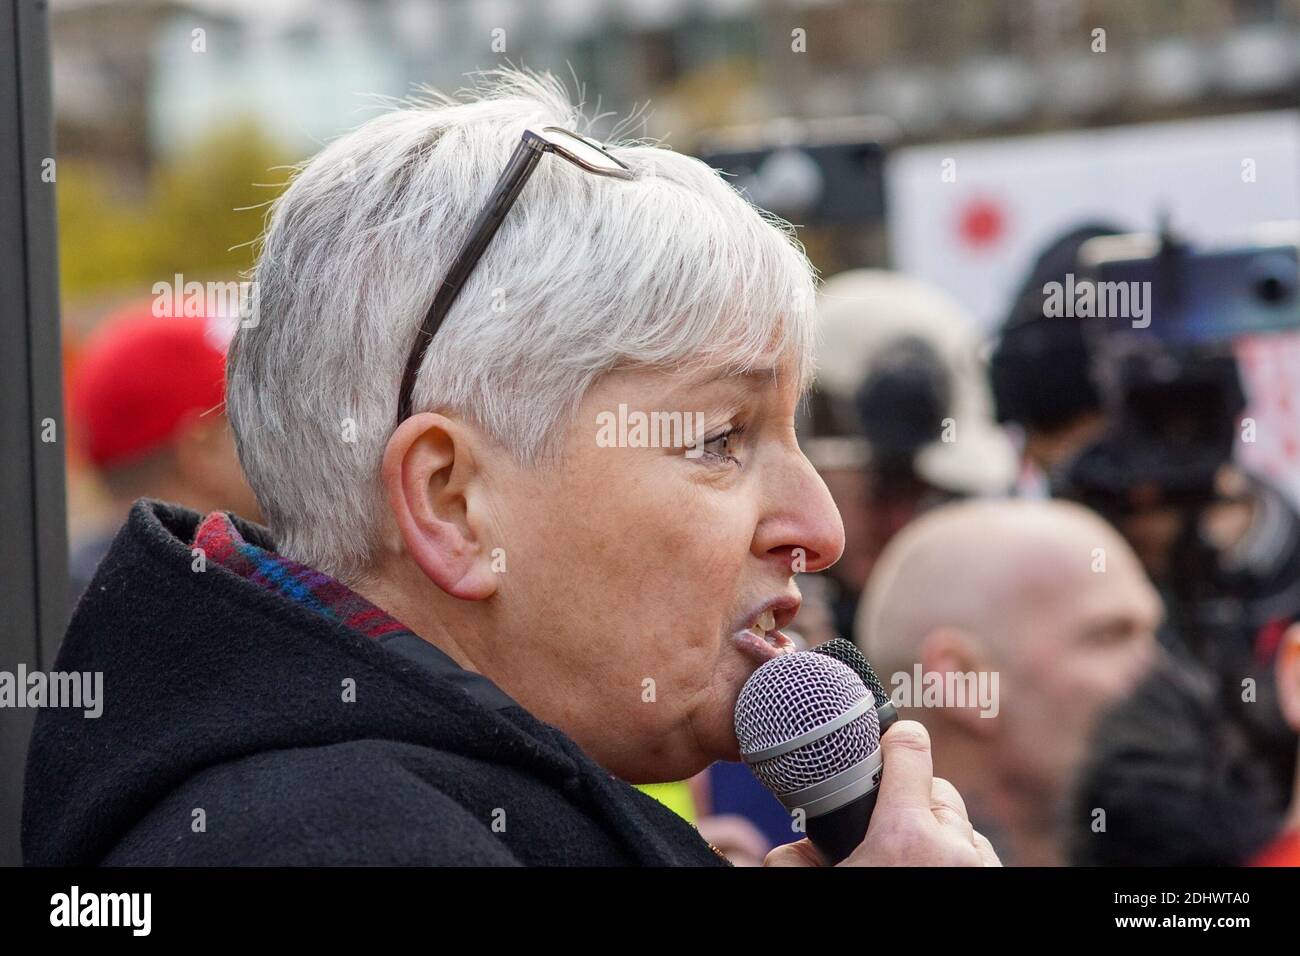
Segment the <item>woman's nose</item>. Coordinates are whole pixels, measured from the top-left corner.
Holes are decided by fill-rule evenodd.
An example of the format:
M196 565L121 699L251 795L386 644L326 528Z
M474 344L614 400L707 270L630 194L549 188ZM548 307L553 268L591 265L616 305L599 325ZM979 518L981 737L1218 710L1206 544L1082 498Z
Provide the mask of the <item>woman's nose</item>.
M767 511L760 523L755 538L755 550L759 556L782 563L790 573L817 572L832 566L842 555L845 544L843 523L828 489L820 476L800 451L795 451L791 462L768 492Z

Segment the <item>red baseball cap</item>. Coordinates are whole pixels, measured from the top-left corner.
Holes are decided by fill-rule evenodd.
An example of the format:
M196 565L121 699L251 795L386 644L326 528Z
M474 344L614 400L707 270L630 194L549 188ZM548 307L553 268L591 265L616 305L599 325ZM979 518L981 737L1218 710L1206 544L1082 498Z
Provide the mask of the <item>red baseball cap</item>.
M111 468L167 446L175 437L180 426L192 413L204 414L220 407L224 401L225 353L229 338L218 321L195 317L155 317L149 302L122 309L108 318L87 341L72 377L70 393L74 429L90 461L100 468Z

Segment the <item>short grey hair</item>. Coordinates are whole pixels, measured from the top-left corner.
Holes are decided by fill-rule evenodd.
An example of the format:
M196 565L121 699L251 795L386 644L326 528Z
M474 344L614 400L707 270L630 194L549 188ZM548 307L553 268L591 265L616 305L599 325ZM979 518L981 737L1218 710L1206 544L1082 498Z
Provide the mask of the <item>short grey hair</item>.
M553 76L501 71L454 96L428 92L338 138L300 169L270 210L254 275L253 316L234 337L228 359L227 403L242 465L283 554L347 582L364 576L385 518L379 463L395 424L398 384L417 329L444 274L526 126L554 125L587 132L589 125ZM649 143L611 144L636 177L628 181L596 176L556 157L545 157L479 263L426 354L413 395L414 410L451 409L475 423L525 464L554 462L562 435L592 383L611 370L630 367L718 368L746 372L780 355L806 385L813 357L813 271L788 225L756 209L704 163Z

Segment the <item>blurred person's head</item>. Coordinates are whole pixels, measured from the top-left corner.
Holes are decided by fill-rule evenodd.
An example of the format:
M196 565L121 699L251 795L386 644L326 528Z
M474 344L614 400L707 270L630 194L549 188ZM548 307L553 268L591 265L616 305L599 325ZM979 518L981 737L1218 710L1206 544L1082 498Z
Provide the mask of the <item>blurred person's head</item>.
M931 511L900 533L883 553L860 607L855 639L908 717L923 721L932 733L937 774L950 778L965 796L974 818L982 816L993 831L1002 833L1014 861L1024 864L1060 862L1061 854L1055 824L1086 751L1089 735L1105 706L1131 692L1154 658L1161 605L1131 549L1109 525L1083 507L1056 501L984 500L952 504ZM993 697L981 702L924 697L916 675L924 681L956 680L956 675L981 675Z
M1119 233L1117 229L1103 225L1084 225L1054 239L1038 257L1014 297L990 359L990 378L999 422L1016 425L1023 433L1023 457L1046 474L1066 464L1103 431L1104 421L1100 397L1092 376L1092 360L1083 322L1074 317L1045 315L1046 285L1066 282L1067 275L1080 273L1080 248L1090 239Z
M882 270L858 269L837 274L824 284L818 296L818 387L833 429L863 441L863 452L854 457L837 448L836 439L819 439L814 459L846 520L846 555L831 573L856 595L864 586L880 547L926 503L956 496L1005 493L1015 477L1014 451L1005 436L995 427L974 319L960 303L941 290L911 277Z
M812 271L786 227L760 214L706 165L663 148L613 145L631 180L597 176L555 155L542 157L425 354L413 391L413 414L396 423L402 370L434 293L527 127L579 128L584 121L554 80L505 74L480 96L437 98L381 115L331 144L301 170L272 208L256 273L257 324L238 331L230 353L228 405L244 466L283 555L339 578L466 667L485 674L530 712L564 730L596 760L633 783L685 778L718 759L739 759L731 716L740 686L775 646L749 629L756 621L781 626L798 605L793 572L829 567L843 550L842 525L825 487L796 444L794 414L812 365ZM602 426L622 405L631 413L703 413L705 443L699 456L685 448L602 441Z
M201 511L228 510L255 521L260 519L256 501L241 471L230 426L223 409L225 373L225 335L221 321L195 317L156 317L146 302L113 314L88 339L71 378L69 393L74 435L87 460L95 467L119 518L140 496L161 499Z

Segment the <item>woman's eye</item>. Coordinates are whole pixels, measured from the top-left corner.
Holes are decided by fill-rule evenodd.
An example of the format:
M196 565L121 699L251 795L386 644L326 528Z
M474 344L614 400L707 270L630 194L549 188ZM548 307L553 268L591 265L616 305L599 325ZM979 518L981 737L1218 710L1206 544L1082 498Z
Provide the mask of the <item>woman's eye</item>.
M723 461L740 463L733 453L736 448L741 427L733 427L714 436L705 439L703 446L704 457L714 461Z

